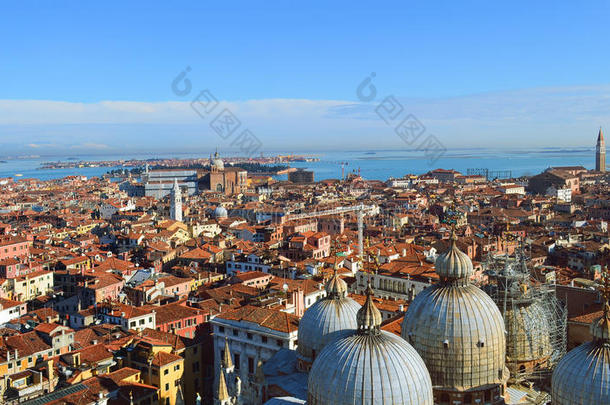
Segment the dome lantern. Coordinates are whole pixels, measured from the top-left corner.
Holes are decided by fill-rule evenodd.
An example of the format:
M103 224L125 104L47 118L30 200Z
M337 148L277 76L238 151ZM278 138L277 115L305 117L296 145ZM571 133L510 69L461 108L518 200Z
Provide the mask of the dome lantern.
M471 259L457 247L457 236L454 229L452 229L450 240L451 241L449 250L437 258L435 262L435 270L442 282L467 282L473 273L473 267Z
M378 335L380 332L380 326L382 321L382 317L380 312L373 303L373 291L369 280L366 292L366 299L364 304L357 314L358 332L360 334Z
M329 279L325 286L326 293L328 298L336 299L345 298L347 295L347 283L338 276L336 264L333 271L333 276Z

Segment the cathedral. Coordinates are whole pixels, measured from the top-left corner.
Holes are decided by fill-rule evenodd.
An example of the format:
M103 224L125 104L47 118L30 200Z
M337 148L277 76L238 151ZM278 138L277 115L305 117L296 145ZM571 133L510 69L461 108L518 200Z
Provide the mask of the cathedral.
M216 150L214 156L210 156L210 171L197 170L198 182L198 191L213 191L222 193L228 195L238 194L244 191L247 185L247 171L237 167L225 167L224 163Z
M526 321L540 312L527 298L527 288L520 284L515 289L505 282L508 270L498 273L501 285L514 292L522 313L512 315L506 321L496 303L486 292L471 283L473 265L469 257L456 246L456 234L452 232L450 249L438 257L434 266L440 281L419 293L410 305L403 319L401 336L381 330L382 317L373 300L373 291L369 280L364 305L360 305L347 296L347 285L335 272L325 285L327 296L307 309L299 325L297 350L283 349L263 365L259 364L251 381L244 385L234 373L229 346L225 344L220 373L217 379L215 405L251 404L368 405L501 405L524 402L512 402L507 387L513 369L522 370L528 367L543 366L550 356L546 330L536 330L538 323ZM605 273L602 295L606 301L603 316L592 324L593 341L584 344L564 356L553 372L551 395L536 403L564 405L610 404L610 277ZM272 384L298 394L269 398L265 388ZM517 334L514 329L529 336L525 343L531 350L522 350L512 341Z

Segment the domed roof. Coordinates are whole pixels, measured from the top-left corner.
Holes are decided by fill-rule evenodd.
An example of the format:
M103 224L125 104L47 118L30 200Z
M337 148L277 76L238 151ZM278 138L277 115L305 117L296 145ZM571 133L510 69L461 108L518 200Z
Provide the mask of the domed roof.
M554 405L591 404L610 404L610 398L610 276L604 271L603 278L603 285L601 289L605 302L603 315L591 324L592 341L583 344L570 351L558 364L553 373L552 380L552 401Z
M549 315L539 301L535 301L524 305L513 305L507 306L504 318L507 335L507 346L506 350L507 366L513 375L518 373L517 364L522 362L547 359L553 354L553 348L551 344L551 332Z
M327 296L315 303L306 310L299 323L297 355L310 364L328 343L355 330L357 326L356 315L361 306L355 301L347 296L347 284L339 278L336 273L326 284Z
M504 383L508 377L508 371L505 366L506 346L504 320L497 306L487 294L467 281L473 268L470 259L466 260L455 244L455 235L448 253L442 255L441 281L419 293L411 303L404 317L401 334L404 339L411 343L424 360L432 378L433 385L442 389L463 391L487 385Z
M352 332L350 336L344 337L334 341L326 346L315 361L309 374L308 387L308 405L358 405L362 404L397 405L433 405L432 385L428 372L422 359L408 343L394 334L380 330L381 316L372 301L370 289L365 304L358 312L358 330Z
M224 163L217 151L216 151L214 155L213 160L211 157L211 168L218 170L224 170Z
M435 270L441 279L450 279L469 278L473 273L473 267L471 259L463 252L456 245L457 237L454 230L452 231L451 240L451 245L449 250L438 257L435 262Z
M610 404L610 345L592 341L583 344L570 351L558 364L553 373L551 394L553 405L594 404Z
M217 218L225 218L228 216L228 212L227 211L224 207L220 206L218 206L214 211L214 217Z

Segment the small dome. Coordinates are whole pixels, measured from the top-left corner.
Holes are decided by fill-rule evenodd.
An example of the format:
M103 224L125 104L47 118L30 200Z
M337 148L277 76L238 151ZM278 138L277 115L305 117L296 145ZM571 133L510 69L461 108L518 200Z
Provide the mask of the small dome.
M358 329L361 331L378 330L380 326L382 321L382 317L380 312L374 304L372 299L373 293L370 282L369 283L367 289L367 297L363 307L358 311L357 315Z
M334 273L333 277L326 283L327 297L318 301L306 310L299 323L298 336L298 345L297 349L299 359L307 364L311 364L315 358L329 342L352 332L357 328L356 314L361 307L356 301L347 297L347 284Z
M214 217L217 218L224 218L228 217L228 213L226 209L224 207L220 206L218 206L214 211Z
M454 231L452 231L451 240L451 245L449 250L438 257L435 262L435 270L441 279L466 279L473 275L473 267L471 259L463 252L456 245L457 237Z
M346 282L339 277L335 269L333 276L329 280L325 285L325 289L328 297L332 297L336 296L343 297L347 296L347 286Z
M217 151L216 151L214 155L213 159L211 159L211 168L218 170L224 170L224 163L222 159L220 157Z
M424 363L413 347L399 337L389 332L379 330L381 315L373 303L370 292L365 303L358 313L358 331L352 331L350 335L333 341L325 347L315 361L309 374L307 404L312 405L363 405L367 404L394 405L433 405L432 384Z

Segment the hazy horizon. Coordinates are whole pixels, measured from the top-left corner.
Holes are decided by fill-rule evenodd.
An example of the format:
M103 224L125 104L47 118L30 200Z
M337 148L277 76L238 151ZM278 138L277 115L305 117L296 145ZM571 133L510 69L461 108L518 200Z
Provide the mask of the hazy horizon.
M162 3L136 2L73 3L65 0L49 4L24 1L5 5L0 21L0 46L3 63L0 68L0 155L79 154L154 151L169 153L216 148L233 154L237 132L247 129L261 144L257 150L268 154L277 151L415 148L419 142L406 142L394 130L403 118L413 116L421 127L444 148L593 147L599 127L610 126L609 31L605 20L610 4L600 1L577 4L548 1L499 3L472 2L439 4L392 2L381 5L344 1L301 4L232 2L224 4L185 1L176 6ZM240 124L235 136L219 136L209 125L216 115L226 108ZM396 121L386 122L378 109L390 96L395 104ZM192 105L193 100L217 100L217 107L205 116Z

